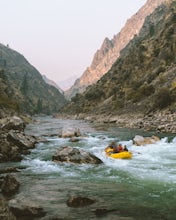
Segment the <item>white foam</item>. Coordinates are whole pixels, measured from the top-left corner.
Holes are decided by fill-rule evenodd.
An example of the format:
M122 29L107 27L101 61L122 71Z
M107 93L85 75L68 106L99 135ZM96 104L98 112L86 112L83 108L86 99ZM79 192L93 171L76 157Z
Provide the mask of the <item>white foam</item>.
M168 138L162 138L158 143L142 146L134 146L132 140L126 141L119 141L123 145L127 145L127 147L133 154L133 158L128 160L120 159L114 159L106 156L104 149L113 139L105 136L99 135L101 136L88 136L83 138L77 143L72 143L76 147L80 147L92 153L103 161L104 165L101 169L97 168L92 168L92 165L75 165L75 166L68 164L58 164L48 160L47 155L51 156L54 155L55 150L60 146L65 145L69 145L68 139L65 139L54 137L47 139L51 142L44 144L39 144L37 148L33 150L33 154L27 157L22 161L22 165L26 166L28 170L36 174L41 173L47 174L51 173L56 173L59 175L78 177L84 176L86 172L91 173L88 175L93 175L95 169L99 171L96 175L100 177L106 175L110 178L118 178L118 175L116 171L125 172L134 177L138 179L143 179L147 180L150 179L165 182L171 182L176 183L176 170L175 172L176 162L175 158L176 156L176 137L170 142L168 142Z
M20 163L23 165L29 167L26 170L28 171L29 170L35 173L39 173L42 174L40 173L56 172L63 172L63 169L53 162L51 161L43 161L39 159L34 159L32 160L24 160Z
M172 143L176 143L176 137L174 137L172 141Z
M168 143L168 138L163 138L163 139L155 144L152 144L144 146L139 146L131 145L131 142L122 142L129 145L128 146L129 150L133 153L133 158L129 160L125 160L113 159L106 156L104 152L102 153L101 154L101 158L105 164L113 169L116 169L130 173L133 177L143 179L152 179L157 181L168 182L176 183L176 170L175 172L176 162L175 158L176 154L176 148L175 139L170 143Z

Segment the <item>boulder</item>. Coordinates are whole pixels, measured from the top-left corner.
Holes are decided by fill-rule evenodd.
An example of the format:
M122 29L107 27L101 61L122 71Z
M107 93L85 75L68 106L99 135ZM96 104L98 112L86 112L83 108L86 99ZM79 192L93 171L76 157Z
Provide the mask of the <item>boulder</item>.
M67 206L77 208L87 206L92 204L95 203L95 200L89 198L83 197L77 196L79 197L71 197L67 200L66 204L67 202Z
M14 167L8 167L4 169L0 169L0 174L9 173L16 172L20 172L20 170L18 168Z
M69 162L81 164L83 163L94 164L99 164L104 163L101 160L94 155L82 149L75 148L68 146L63 146L58 149L56 153L52 158L53 161L58 162Z
M111 212L118 211L114 209L101 208L97 208L94 212L95 213L97 217L103 217L107 214Z
M16 220L16 217L10 212L7 202L2 198L0 198L0 219L3 220Z
M155 144L156 142L160 140L160 138L156 136L147 137L139 136L141 135L136 135L133 140L133 143L138 146L151 144Z
M66 138L78 137L81 136L81 132L80 132L79 128L72 128L64 127L63 129L62 127L61 133L60 131L59 137Z
M2 130L13 130L24 131L25 127L26 126L24 122L20 117L14 116L13 117L7 118L4 120L4 122L1 127Z
M34 204L34 203L22 200L13 199L9 201L9 206L10 210L16 217L21 219L25 219L25 217L28 217L28 219L32 219L38 217L42 217L46 215L46 213L43 209L43 208L38 205Z
M20 117L14 116L12 117L8 116L4 118L0 118L0 163L5 162L17 162L22 160L22 155L25 155L30 153L30 149L34 148L36 143L46 141L45 139L41 139L41 138L28 135L25 134L24 131L26 124Z
M22 159L22 157L20 153L21 153L19 148L11 143L9 143L6 139L6 142L1 142L0 140L0 163L3 162L7 162L11 161L15 162L23 160Z
M5 175L7 176L2 176L0 179L0 187L3 194L4 195L6 196L10 196L17 192L18 188L19 188L20 184L12 175Z
M22 149L30 149L35 147L36 139L34 137L23 134L25 133L20 132L16 132L11 130L8 134L7 136L7 140L17 146Z
M75 137L71 137L73 138L70 138L69 142L79 142L79 138Z

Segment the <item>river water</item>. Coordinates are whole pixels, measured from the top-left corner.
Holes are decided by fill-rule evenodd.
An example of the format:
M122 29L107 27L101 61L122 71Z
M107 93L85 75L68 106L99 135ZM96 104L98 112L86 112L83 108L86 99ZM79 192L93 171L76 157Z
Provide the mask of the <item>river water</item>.
M137 135L149 136L156 133L148 133L137 130L117 128L114 124L95 125L77 120L66 120L44 117L36 119L36 123L27 126L26 133L31 135L44 136L48 142L37 144L36 148L19 163L13 165L23 168L21 172L16 175L21 184L19 193L14 197L21 200L26 200L42 206L47 213L45 217L41 218L43 220L60 219L69 220L73 219L82 220L93 219L114 220L176 220L176 137L173 135L160 134L161 140L156 144L141 146L137 146L133 145L132 138ZM63 164L52 162L51 159L57 149L64 145L78 147L82 148L92 153L98 157L103 161L103 165L85 165ZM104 148L113 140L127 145L128 149L133 153L133 158L129 160L125 160L108 158L104 152ZM79 128L84 137L81 137L79 142L73 143L67 139L59 138L58 134L63 127ZM88 197L97 201L92 205L80 208L72 208L67 206L66 202L70 196L77 196ZM96 214L96 209L113 210L101 215Z

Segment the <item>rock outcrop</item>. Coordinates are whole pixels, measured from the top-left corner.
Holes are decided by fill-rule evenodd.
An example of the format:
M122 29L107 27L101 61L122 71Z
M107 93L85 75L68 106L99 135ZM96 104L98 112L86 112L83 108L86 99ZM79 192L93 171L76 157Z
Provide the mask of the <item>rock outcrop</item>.
M0 174L11 173L21 172L20 171L18 168L14 167L6 167L8 168L0 169Z
M9 206L10 210L17 218L24 219L33 219L38 217L42 217L46 215L46 213L41 206L37 205L32 202L27 201L23 200L20 200L14 199L9 201Z
M133 139L133 143L138 146L152 144L154 144L160 140L159 137L155 136L147 137L139 136L141 135L136 135Z
M94 201L96 200L85 197L78 196L76 197L77 196L73 196L69 198L66 203L67 203L67 206L71 207L78 208L90 205L94 203L96 202Z
M0 197L0 219L3 220L17 220L15 216L13 215L8 206L7 200L6 202L3 198Z
M59 132L59 137L64 138L72 138L81 136L81 132L80 132L79 128L72 128L68 127L70 128L66 127L63 127L60 133Z
M170 0L148 0L144 6L135 14L129 19L127 21L125 25L118 34L114 36L111 40L107 38L105 38L104 42L103 42L101 47L95 54L93 58L93 60L90 66L84 72L80 78L76 80L74 84L70 89L65 92L65 96L69 99L78 93L80 93L84 92L87 87L97 82L104 74L108 72L117 59L120 55L120 51L125 47L134 36L138 35L139 32L144 23L146 17L152 13L158 6L164 2Z
M9 174L5 176L1 176L0 179L0 187L1 191L4 196L10 196L17 192L18 188L19 188L20 184L16 179L16 178Z
M2 124L1 127L2 130L13 130L24 131L25 127L26 126L24 122L20 117L16 116L13 116L9 118L7 117L0 120L0 124Z
M103 162L98 158L94 155L82 149L75 148L68 146L64 146L59 148L55 154L52 158L53 161L58 162L64 162L80 164L84 163L89 164L102 164Z
M31 136L25 134L24 131L26 125L23 119L20 119L22 118L16 116L12 116L12 117L9 116L0 120L0 125L1 129L0 134L0 163L3 162L12 162L21 161L23 157L21 156L24 155L29 154L30 150L31 149L35 147L35 145L38 141L39 140L35 137Z

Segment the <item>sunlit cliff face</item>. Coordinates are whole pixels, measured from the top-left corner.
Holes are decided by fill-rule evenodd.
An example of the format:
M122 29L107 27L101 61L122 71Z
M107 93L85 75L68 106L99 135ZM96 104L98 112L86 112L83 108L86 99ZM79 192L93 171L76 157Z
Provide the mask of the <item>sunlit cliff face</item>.
M90 85L97 82L107 71L109 71L112 66L119 56L120 55L120 51L125 47L134 36L138 35L139 32L143 24L146 17L154 11L154 9L164 2L169 2L172 0L148 0L144 6L135 14L129 19L127 21L125 25L118 34L117 34L110 40L107 38L104 40L101 47L95 54L92 61L91 66L86 69L82 75L69 90L65 92L66 97L69 99L75 95L77 93L81 93Z

